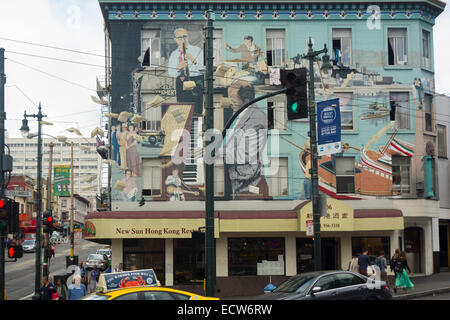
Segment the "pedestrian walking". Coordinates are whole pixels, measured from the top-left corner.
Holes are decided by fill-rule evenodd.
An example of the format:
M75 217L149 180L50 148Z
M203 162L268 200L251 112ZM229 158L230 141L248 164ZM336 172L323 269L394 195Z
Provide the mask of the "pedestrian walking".
M100 273L100 272L95 265L90 273L88 289L89 294L90 293L95 292L96 286L99 279Z
M371 266L370 258L368 255L368 251L367 249L363 249L362 252L362 254L358 257L359 273L367 277L369 276L367 271L368 267L371 267L373 269Z
M397 287L395 284L397 276L395 269L395 265L396 261L400 258L400 249L397 248L394 253L395 254L391 257L390 264L390 268L391 272L394 272L394 284L393 289L395 294L397 291Z
M47 276L43 276L42 281L43 285L40 289L40 300L52 300L52 295L55 291L54 284L49 281L49 277Z
M55 287L57 294L58 292L59 300L67 300L68 294L67 289L65 284L63 284L61 278L60 278L56 281L56 285Z
M375 262L375 264L379 267L380 271L380 280L385 281L387 284L387 271L386 273L387 265L387 261L385 257L385 252L383 251L381 251Z
M54 259L55 255L55 247L53 243L51 247L52 256Z
M73 278L74 280L74 284L71 284L68 289L68 300L77 300L81 298L86 295L86 287L85 285L81 283L81 277L79 274L75 274Z
M349 263L348 271L353 271L351 272L359 273L358 257L357 255L353 255L353 256Z
M414 286L409 277L406 271L407 269L411 275L412 274L413 274L408 265L405 251L402 251L400 255L400 256L399 260L398 258L395 264L394 269L396 273L396 279L395 284L397 288L399 288L403 289L403 293L407 293L407 290L410 289L414 288Z
M78 274L79 274L81 279L81 283L84 283L82 284L87 285L86 274L86 270L83 266L83 262L80 262L79 265L79 270Z

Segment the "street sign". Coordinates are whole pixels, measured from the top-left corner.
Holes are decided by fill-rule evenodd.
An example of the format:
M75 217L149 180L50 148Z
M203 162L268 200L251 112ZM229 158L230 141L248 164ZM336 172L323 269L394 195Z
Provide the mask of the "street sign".
M312 220L306 220L306 236L311 237L315 236L314 235L314 226L313 222L315 221Z
M341 146L341 123L340 114L339 99L333 99L331 100L323 101L317 103L317 126L318 130L317 134L318 138L318 156L340 153L342 149Z
M32 196L32 191L16 190L5 190L5 195L8 197L22 197L31 198Z
M54 196L65 196L69 197L70 195L70 165L55 165L54 168Z

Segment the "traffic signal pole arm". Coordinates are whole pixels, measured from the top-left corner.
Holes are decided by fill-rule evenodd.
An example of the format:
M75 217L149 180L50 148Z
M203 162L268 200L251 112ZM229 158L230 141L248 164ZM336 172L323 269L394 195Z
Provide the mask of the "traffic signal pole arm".
M246 109L253 104L257 102L271 97L274 96L285 93L288 89L289 88L283 88L283 89L272 93L261 96L250 101L242 106L229 120L222 131L222 138L225 138L226 134L226 132L230 127L231 125L239 115L241 113Z

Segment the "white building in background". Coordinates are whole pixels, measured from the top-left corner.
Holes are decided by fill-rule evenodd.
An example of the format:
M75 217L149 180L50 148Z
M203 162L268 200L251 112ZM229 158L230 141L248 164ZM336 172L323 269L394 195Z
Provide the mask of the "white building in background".
M96 151L96 142L95 138L70 138L69 140L74 142L74 193L86 198L94 199L98 188L92 187L98 185L98 178L100 173L101 163L101 158ZM13 157L13 174L20 175L25 175L36 179L37 173L37 139L15 138L6 138L5 142L9 147L11 156ZM47 179L49 171L49 164L50 142L54 143L53 152L52 166L59 165L70 165L71 161L71 146L49 138L43 138L43 142L42 177ZM87 146L90 150L83 150L76 145ZM87 182L88 178L93 176L97 176L93 181ZM54 173L52 170L52 177Z
M440 205L440 215L439 219L433 219L433 234L439 234L439 237L434 236L433 241L438 244L439 266L441 269L450 268L450 256L449 252L450 244L450 163L449 159L450 145L450 97L443 95L435 95L437 135L438 137L437 149L436 154L438 158L439 185Z

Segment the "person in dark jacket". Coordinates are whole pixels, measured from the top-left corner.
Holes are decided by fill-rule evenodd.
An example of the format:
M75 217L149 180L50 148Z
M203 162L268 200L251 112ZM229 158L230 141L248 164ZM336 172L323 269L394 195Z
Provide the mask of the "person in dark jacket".
M395 252L391 259L390 264L390 268L391 272L394 272L394 293L398 292L397 291L397 288L395 284L395 280L397 276L395 270L395 265L396 261L400 258L400 249L397 248L395 251Z
M52 300L52 293L53 293L55 289L53 284L49 281L48 276L43 276L42 283L43 281L43 285L40 289L40 295L41 295L40 299L43 300Z
M395 284L397 288L399 288L403 289L403 293L407 293L407 289L411 289L415 287L414 286L409 277L406 271L407 269L411 275L412 274L413 274L408 265L405 251L401 251L400 257L396 262L394 269L396 273L396 279Z
M362 253L358 258L359 272L359 273L367 277L368 277L367 268L371 265L369 256L368 255L368 250L363 248Z

